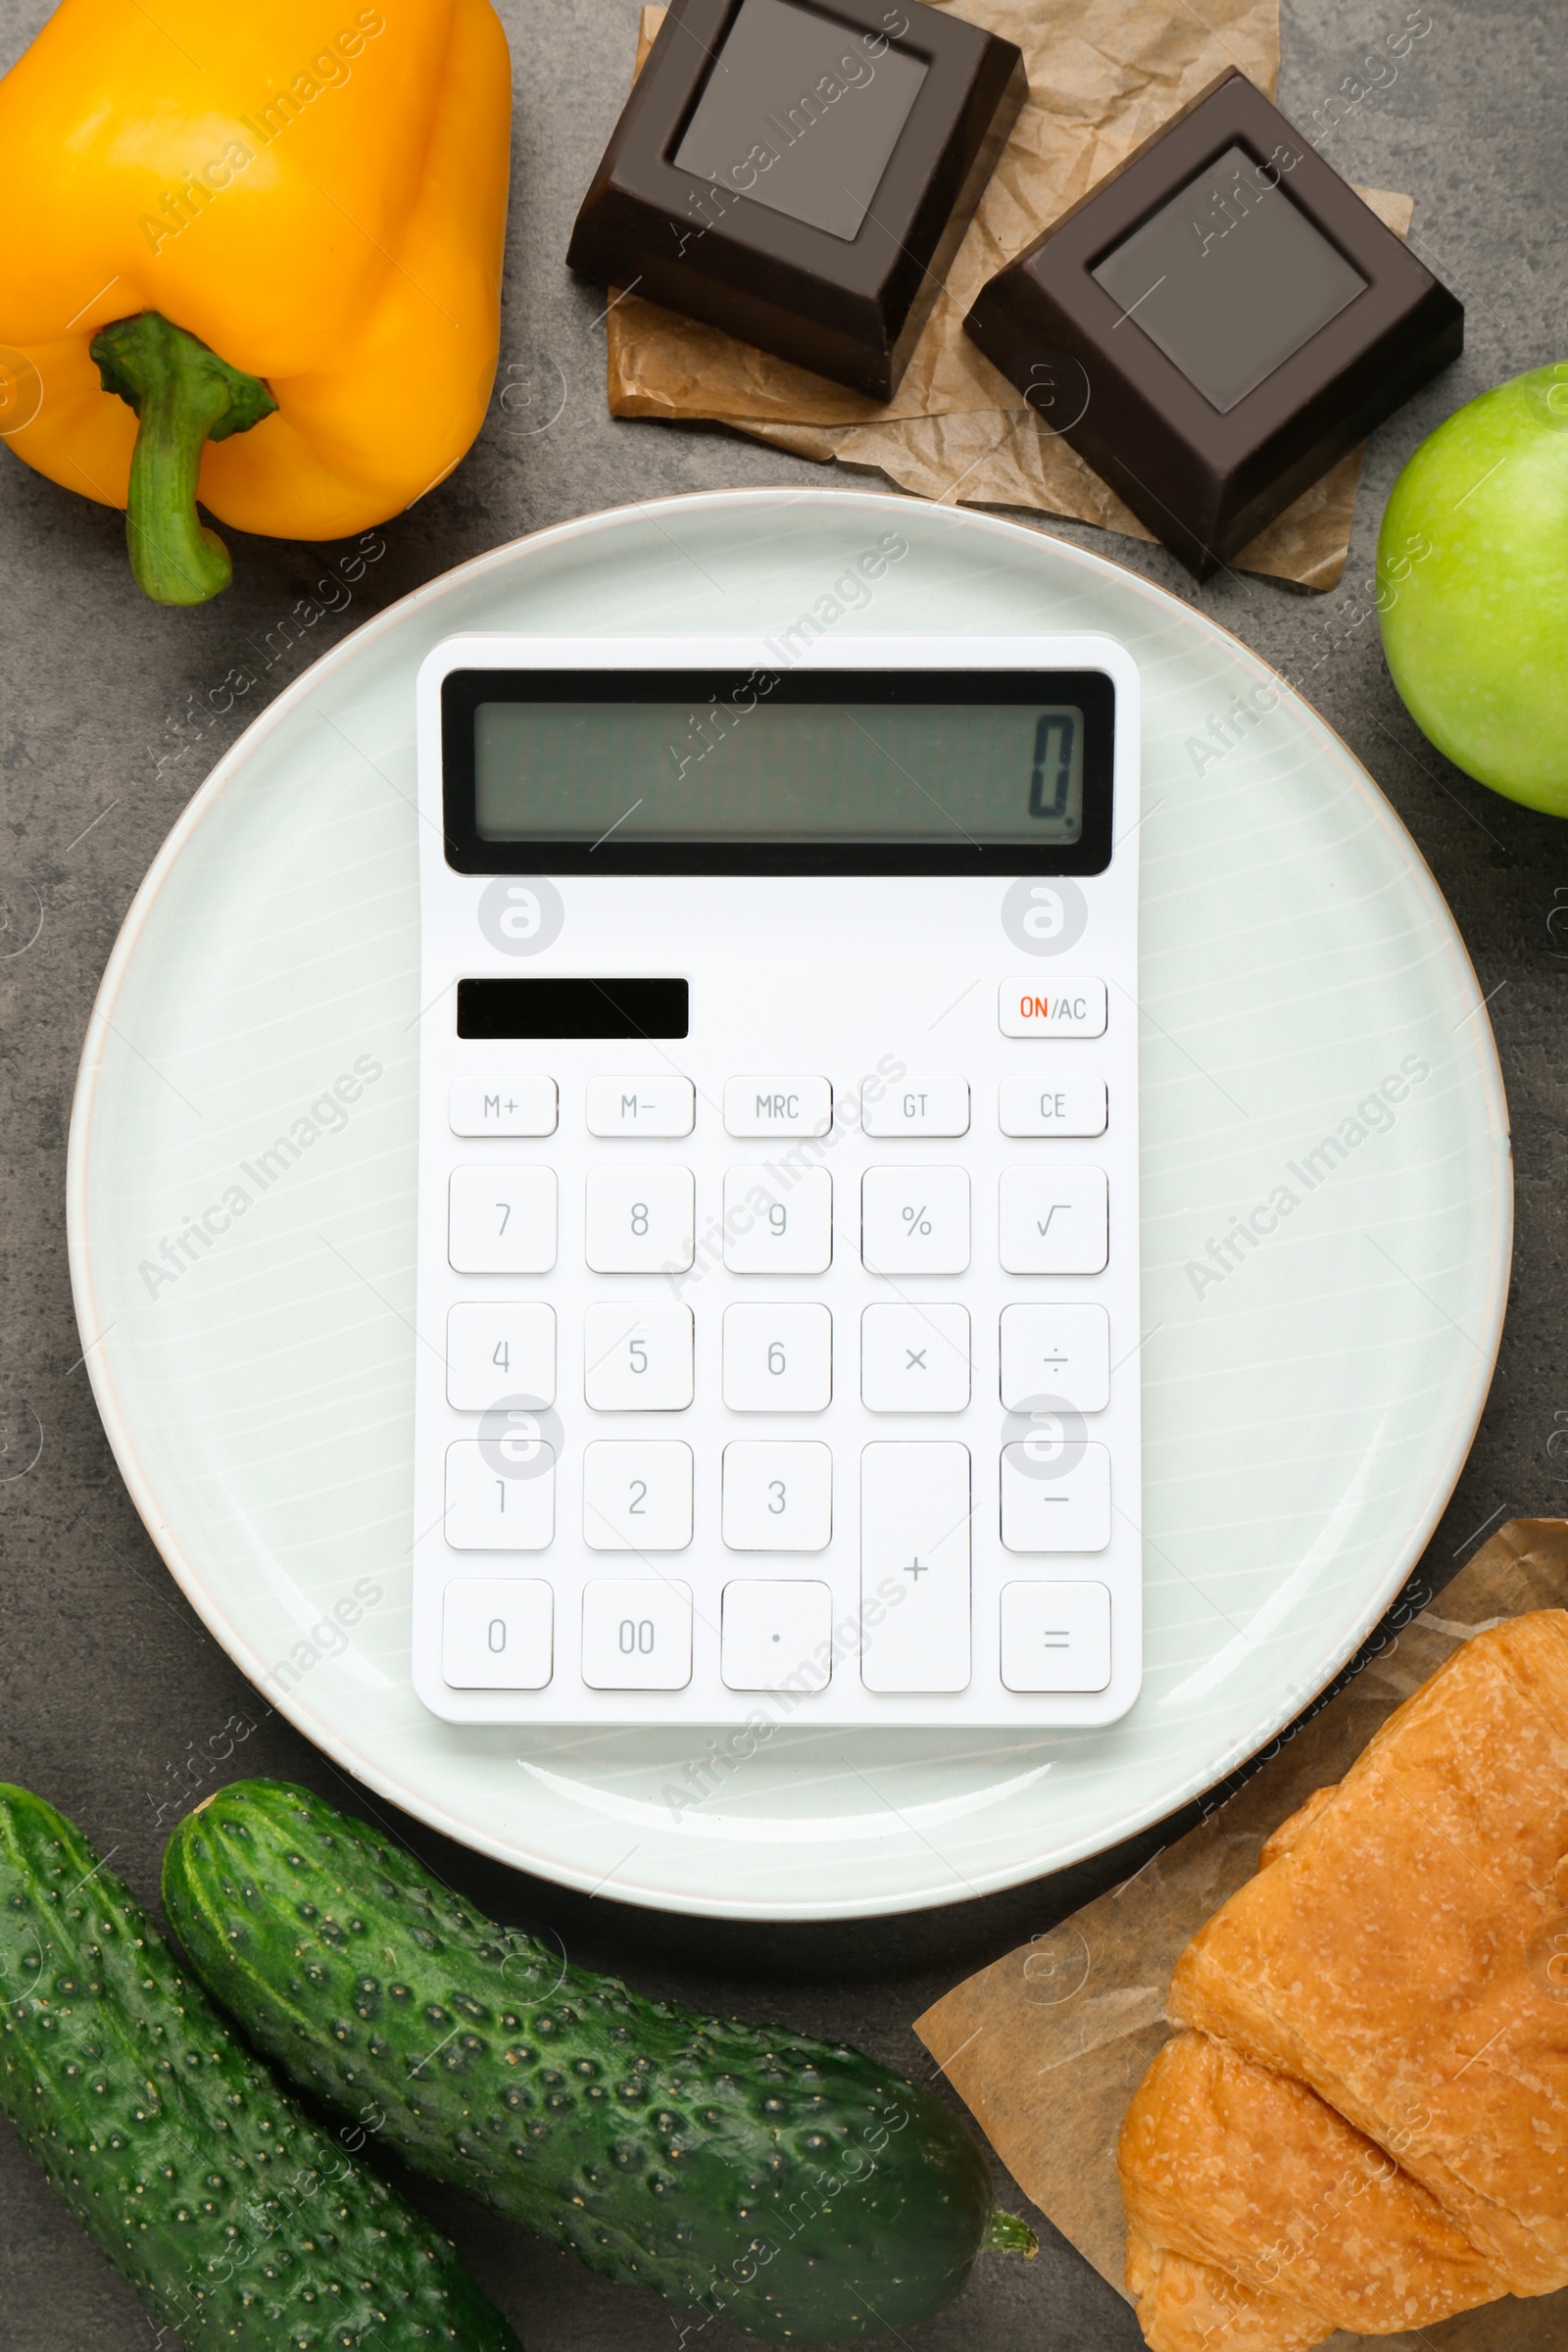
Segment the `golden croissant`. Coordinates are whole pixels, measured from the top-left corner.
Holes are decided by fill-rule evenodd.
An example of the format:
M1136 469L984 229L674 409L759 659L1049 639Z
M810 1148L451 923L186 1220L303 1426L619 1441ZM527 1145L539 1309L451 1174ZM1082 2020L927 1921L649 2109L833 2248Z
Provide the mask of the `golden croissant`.
M1179 2033L1151 2067L1124 2121L1117 2160L1128 2220L1128 2282L1152 2352L1304 2352L1340 2328L1371 2336L1417 2328L1504 2295L1539 2296L1568 2285L1568 1613L1548 1609L1478 1634L1392 1716L1338 1788L1319 1790L1264 1846L1258 1872L1202 1929L1178 1961L1166 2008Z

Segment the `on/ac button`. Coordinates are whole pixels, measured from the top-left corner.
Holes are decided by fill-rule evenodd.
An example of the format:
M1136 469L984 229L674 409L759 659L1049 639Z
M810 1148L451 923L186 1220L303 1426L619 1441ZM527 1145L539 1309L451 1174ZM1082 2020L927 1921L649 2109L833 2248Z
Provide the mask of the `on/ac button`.
M1002 1033L1011 1038L1049 1037L1101 1037L1106 1029L1106 988L1102 980L1086 978L1046 978L1031 975L1004 980L999 993L999 1016Z

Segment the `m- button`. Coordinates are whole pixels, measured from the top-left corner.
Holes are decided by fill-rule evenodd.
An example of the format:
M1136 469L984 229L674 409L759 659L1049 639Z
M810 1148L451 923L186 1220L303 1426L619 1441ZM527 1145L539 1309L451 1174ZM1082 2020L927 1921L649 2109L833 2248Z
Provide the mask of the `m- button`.
M1009 1038L1063 1037L1097 1038L1104 1034L1106 1026L1106 992L1103 980L1085 978L1054 978L1049 980L1034 975L1004 980L999 993L999 1016L1002 1033Z
M724 1086L724 1125L731 1137L753 1139L778 1135L821 1137L828 1133L832 1122L832 1088L826 1077L764 1073L731 1077Z

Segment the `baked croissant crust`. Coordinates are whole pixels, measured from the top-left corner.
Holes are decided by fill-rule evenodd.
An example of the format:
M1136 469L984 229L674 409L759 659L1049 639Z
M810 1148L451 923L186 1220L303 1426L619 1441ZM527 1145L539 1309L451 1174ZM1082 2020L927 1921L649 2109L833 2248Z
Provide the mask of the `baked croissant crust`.
M1568 2280L1568 1618L1554 1609L1516 1619L1472 1639L1390 1719L1337 1788L1319 1791L1267 1843L1259 1871L1196 1936L1178 1963L1166 2007L1181 2033L1150 2069L1124 2123L1118 2158L1129 2220L1129 2281L1150 2345L1167 2352L1297 2352L1342 2328L1371 2336L1422 2326L1506 2293L1544 2295Z

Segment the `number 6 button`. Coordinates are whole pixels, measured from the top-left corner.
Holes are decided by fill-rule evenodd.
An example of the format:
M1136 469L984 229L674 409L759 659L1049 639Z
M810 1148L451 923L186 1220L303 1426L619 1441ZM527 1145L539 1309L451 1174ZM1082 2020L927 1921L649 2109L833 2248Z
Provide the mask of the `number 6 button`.
M584 1540L590 1548L601 1550L670 1551L683 1549L691 1544L693 1524L693 1456L687 1444L670 1441L621 1442L591 1442L584 1450Z
M557 1180L553 1169L537 1166L468 1165L452 1169L449 1190L449 1259L455 1271L474 1273L543 1273L554 1267L557 1254Z

